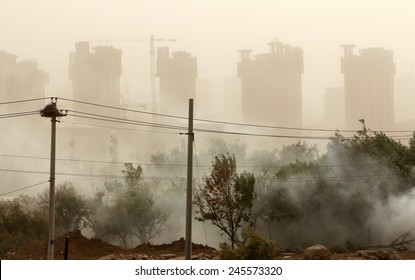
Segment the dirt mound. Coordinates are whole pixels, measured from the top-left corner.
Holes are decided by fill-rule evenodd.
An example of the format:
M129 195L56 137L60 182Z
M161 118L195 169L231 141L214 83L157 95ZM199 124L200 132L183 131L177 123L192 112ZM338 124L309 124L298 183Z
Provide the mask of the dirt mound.
M140 244L131 251L138 253L158 256L166 254L176 254L177 256L181 256L184 254L185 246L185 242L184 238L182 238L169 244L154 245L148 244ZM192 254L198 254L202 253L209 254L216 254L216 249L203 245L192 243Z
M156 259L183 259L185 245L185 241L183 238L168 244L155 245L149 244L142 244L132 249L125 249L121 247L112 245L99 239L87 238L81 234L80 230L75 230L57 238L55 248L55 259L63 259L63 252L66 237L68 236L69 240L69 259L75 260L122 259L143 259L147 260ZM373 260L377 259L404 260L415 259L415 251L402 251L390 249L372 249L370 250L362 250L346 253L341 253L337 254L333 252L328 259L341 260L364 260L368 259ZM9 254L6 259L19 260L36 260L47 259L47 242L37 240L28 243L14 252ZM215 258L218 254L214 248L198 244L192 244L192 254L195 259L210 259ZM290 252L286 251L278 254L275 259L302 260L306 258L304 252Z
M59 237L56 239L55 248L55 259L63 259L63 254L61 253L64 249L66 236L68 236L69 240L69 259L76 260L95 260L110 255L135 255L140 254L149 256L149 259L157 259L166 254L174 254L179 257L184 255L184 246L185 242L183 238L168 244L156 245L146 244L142 244L132 249L126 249L118 246L112 245L99 239L90 238L90 239L83 236L79 230L75 230ZM21 260L36 260L47 259L47 242L37 240L28 243L14 252L9 254L6 259ZM216 250L210 247L198 244L192 244L192 254L203 254L212 257L216 255Z

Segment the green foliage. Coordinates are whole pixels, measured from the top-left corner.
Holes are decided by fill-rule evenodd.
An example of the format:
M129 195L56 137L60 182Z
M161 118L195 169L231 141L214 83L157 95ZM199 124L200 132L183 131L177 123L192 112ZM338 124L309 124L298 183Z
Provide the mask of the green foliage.
M86 202L83 197L70 182L66 182L57 186L55 192L55 231L57 236L76 229L80 229L84 227L84 223L88 218L88 214ZM49 209L49 190L47 189L39 197L41 207L45 216L48 217Z
M247 235L248 236L244 243L236 249L232 249L230 246L225 243L221 243L220 246L219 257L223 260L272 260L275 256L279 249L278 248L274 241L266 240L261 237L252 229L248 229Z
M389 169L400 181L398 185L397 191L400 192L408 190L415 183L412 168L415 164L415 133L409 142L409 146L404 145L400 142L393 139L382 132L370 131L372 130L366 128L364 120L360 120L364 127L356 133L353 138L344 138L341 134L337 133L328 147L329 151L343 151L338 155L341 157L351 157L357 162L367 161L367 158L373 159Z
M366 128L363 121L363 128L352 137L344 137L338 133L333 137L326 152L320 156L313 149L309 150L305 145L296 145L289 147L293 154L290 162L275 172L275 177L266 181L258 177L256 190L258 197L255 203L255 217L267 224L271 239L271 231L277 232L276 236L291 244L317 243L322 242L334 246L340 246L347 241L351 241L362 246L366 245L378 235L370 227L374 212L380 203L387 202L391 197L401 195L413 187L415 178L412 170L415 163L415 141L413 137L409 142L409 146L404 145L381 132L374 132ZM290 158L289 153L279 158ZM306 235L292 233L296 232L307 232Z
M249 221L250 217L250 211L252 207L252 202L254 198L254 190L255 180L254 175L246 172L238 175L236 171L236 161L234 156L220 154L214 158L212 163L211 174L204 177L202 186L195 194L194 204L198 215L196 219L200 221L210 220L212 224L219 228L225 234L230 238L232 249L236 243L240 243L237 234L238 231L243 224Z
M313 161L317 159L319 154L318 155L318 150L316 145L309 147L306 142L297 141L299 142L287 146L283 146L282 150L279 153L279 159L281 163L287 164L295 162L304 162Z
M313 162L302 162L296 159L294 163L291 163L280 168L276 173L276 177L282 179L286 179L296 174L300 174L302 175L314 177L317 175L321 174L321 170L317 164Z
M34 199L26 196L20 196L10 201L6 200L0 201L0 258L5 256L9 252L15 251L18 248L29 241L39 239L47 239L47 217L44 217L39 210L30 208L35 204Z
M133 237L137 238L143 243L147 243L161 232L163 226L167 219L167 212L156 205L153 195L142 181L143 170L139 164L136 168L132 163L126 163L125 168L122 172L124 175L124 184L116 181L114 182L106 183L106 195L112 197L105 203L97 196L98 207L91 210L96 218L94 222L96 236L108 240L118 240L126 247L128 247L128 243Z
M125 163L124 166L125 169L121 171L124 175L125 183L127 186L131 188L132 187L138 186L139 183L143 174L143 170L141 166L139 165L135 168L132 163Z
M165 174L170 174L175 176L181 172L186 172L187 154L186 147L182 145L182 147L173 149L169 152L158 152L150 156L150 162L154 164L151 170L154 172Z

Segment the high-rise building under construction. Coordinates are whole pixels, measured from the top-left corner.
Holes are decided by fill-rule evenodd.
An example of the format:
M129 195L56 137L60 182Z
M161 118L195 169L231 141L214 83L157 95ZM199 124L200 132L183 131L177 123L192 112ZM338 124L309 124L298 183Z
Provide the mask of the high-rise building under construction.
M90 51L90 47L88 42L78 42L75 46L75 52L69 53L69 79L72 81L73 99L78 100L120 107L121 100L120 93L120 77L122 73L121 50L107 46L98 46L93 48L93 52ZM120 115L115 111L113 115ZM75 108L81 108L81 106L75 106Z
M33 59L18 61L16 55L2 51L0 51L0 100L5 101L12 101L33 99L44 98L46 85L49 83L49 75L43 70L39 69L37 61ZM27 112L28 111L39 110L44 107L44 100L34 100L31 102L25 102L12 104L2 108L3 113ZM30 116L26 118L18 118L21 123L26 123L30 120L34 120L38 119L37 116Z
M303 51L299 48L284 44L278 41L270 42L271 51L268 53L256 55L254 60L250 56L251 50L241 50L241 60L237 65L238 76L241 80L242 100L242 117L244 122L286 126L302 126L302 84L303 62Z
M395 64L393 61L393 51L380 48L369 48L360 50L358 55L353 53L354 45L343 45L344 51L344 55L341 59L341 71L344 75L345 105L345 115L346 127L349 129L360 129L361 127L359 120L364 119L367 127L373 130L385 130L393 128L395 124L394 111L394 86Z
M0 96L2 100L17 100L37 98L41 98L45 96L45 87L49 81L49 75L44 71L39 69L36 60L24 60L17 63L17 56L0 50Z
M197 59L186 52L181 51L175 52L170 55L168 47L159 47L157 50L157 60L156 64L157 70L157 75L160 80L160 112L163 113L187 116L188 112L188 99L195 97L196 86L195 83L197 76Z

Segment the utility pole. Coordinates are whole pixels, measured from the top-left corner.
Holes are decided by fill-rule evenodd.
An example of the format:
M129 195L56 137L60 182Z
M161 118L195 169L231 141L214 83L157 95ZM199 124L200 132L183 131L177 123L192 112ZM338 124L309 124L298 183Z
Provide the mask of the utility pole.
M192 239L191 241L192 233L192 182L193 160L193 143L194 139L193 126L193 99L189 99L189 107L188 130L188 147L187 170L187 188L186 211L186 224L185 247L185 260L191 260L192 252Z
M40 112L41 116L44 117L51 118L51 145L50 168L50 179L49 210L49 232L48 247L47 254L48 260L54 260L55 230L55 162L56 140L56 126L57 118L67 115L67 111L58 110L56 104L58 99L53 97L51 99L51 103L45 106Z

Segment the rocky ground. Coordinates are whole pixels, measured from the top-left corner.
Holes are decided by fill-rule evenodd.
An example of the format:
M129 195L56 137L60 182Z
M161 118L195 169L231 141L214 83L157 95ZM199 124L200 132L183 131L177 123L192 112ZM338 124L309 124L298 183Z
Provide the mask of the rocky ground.
M69 236L69 259L76 260L94 260L103 259L107 260L126 259L132 260L173 259L184 259L184 249L185 243L184 239L177 240L169 244L154 245L148 244L142 244L132 249L125 249L121 247L112 245L99 239L90 239L83 236L79 230L65 234L57 239L55 247L55 259L63 259L63 253L66 236ZM391 248L374 248L344 253L335 253L330 251L322 245L317 244L308 248L302 252L289 252L287 251L278 253L275 258L285 260L318 260L320 259L329 260L415 260L415 251L403 250L398 250ZM47 246L46 241L32 241L14 252L9 254L5 259L20 260L37 260L46 259ZM218 252L213 248L198 244L192 244L192 251L193 259L218 259Z

